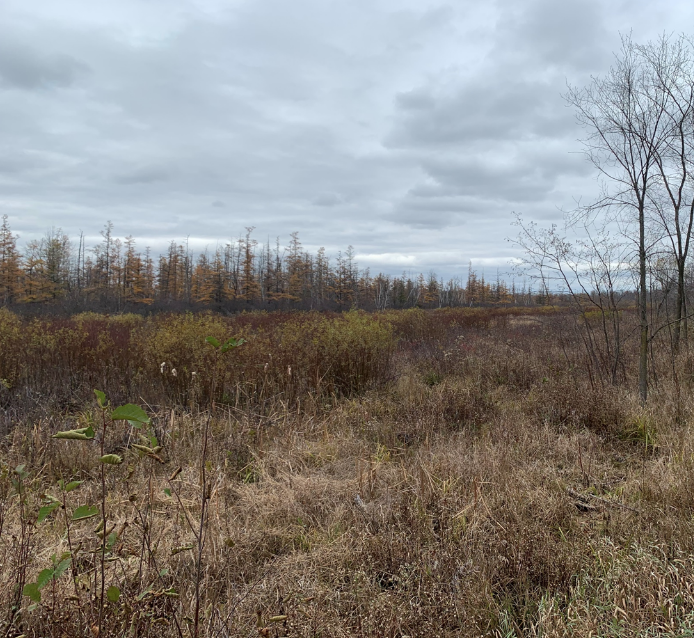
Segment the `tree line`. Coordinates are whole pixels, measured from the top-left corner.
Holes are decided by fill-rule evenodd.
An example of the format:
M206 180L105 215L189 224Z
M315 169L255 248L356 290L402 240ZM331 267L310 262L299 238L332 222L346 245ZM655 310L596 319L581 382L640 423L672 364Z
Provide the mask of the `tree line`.
M292 233L286 247L279 242L260 244L252 237L253 228L249 227L237 240L194 254L185 242L172 241L164 254L153 255L149 248L139 250L132 235L121 239L115 236L113 223L108 222L101 232L101 242L88 248L83 236L73 240L59 229L50 230L42 239L29 241L22 252L5 215L0 226L0 305L61 304L66 307L117 310L139 306L165 308L204 307L233 310L266 308L337 309L360 308L382 310L388 308L494 305L528 305L546 301L546 296L538 295L531 287L507 285L499 276L488 282L471 267L465 278L452 278L445 282L434 273L396 276L381 273L372 277L369 268L358 267L353 246L331 258L322 247L314 255L303 248L298 233Z

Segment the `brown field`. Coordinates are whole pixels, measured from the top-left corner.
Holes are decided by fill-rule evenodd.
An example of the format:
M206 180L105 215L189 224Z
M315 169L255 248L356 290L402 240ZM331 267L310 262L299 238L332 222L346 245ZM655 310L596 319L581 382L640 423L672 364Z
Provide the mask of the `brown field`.
M654 349L650 401L642 408L636 393L634 332L626 327L624 375L617 386L604 381L585 354L579 323L567 310L457 309L370 314L256 313L226 317L214 315L79 315L69 319L24 319L0 309L0 632L5 636L247 636L335 637L530 636L694 636L694 440L691 427L693 366L685 347L677 356ZM152 422L138 430L98 406L92 390L104 390L113 407L132 402L144 408ZM223 354L204 341L207 336L244 338L246 343ZM55 432L94 426L95 440L58 440ZM124 459L121 465L100 464L101 449ZM30 583L40 584L40 603L23 593ZM80 506L96 507L92 518L74 516ZM59 482L84 481L67 494ZM149 454L132 446L156 447L163 449ZM46 517L39 516L52 502L59 503ZM106 534L100 528L105 506Z

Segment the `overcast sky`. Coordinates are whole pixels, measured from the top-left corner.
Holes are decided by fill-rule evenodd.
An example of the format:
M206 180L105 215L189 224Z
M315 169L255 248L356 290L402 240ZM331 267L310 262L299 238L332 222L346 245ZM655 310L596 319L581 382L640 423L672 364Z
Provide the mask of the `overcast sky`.
M465 272L469 260L486 269L506 268L515 248L504 240L513 235L512 210L545 223L561 220L560 207L570 208L577 197L590 198L596 189L593 171L578 152L581 133L561 96L568 82L579 85L608 69L622 32L641 42L694 24L694 4L687 2L556 0L441 1L407 0L1 0L0 5L0 209L23 242L56 225L74 237L81 230L95 243L106 220L113 220L117 236L134 235L139 246L161 250L171 239L185 240L196 250L238 237L246 226L256 226L254 236L261 242L298 231L306 248L326 247L330 255L353 244L361 266L377 271L435 271L447 277Z

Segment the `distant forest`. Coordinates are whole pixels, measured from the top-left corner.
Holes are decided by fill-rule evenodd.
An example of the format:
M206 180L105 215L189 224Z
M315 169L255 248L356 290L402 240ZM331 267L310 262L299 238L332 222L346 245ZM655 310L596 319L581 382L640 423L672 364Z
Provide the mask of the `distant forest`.
M0 305L13 306L50 304L67 310L92 309L115 311L140 307L179 309L193 307L227 310L292 308L337 310L354 308L382 310L388 308L496 305L531 305L547 302L546 296L533 293L531 287L508 285L498 277L488 282L470 267L466 277L445 281L432 272L428 274L392 276L380 273L373 277L368 268L359 269L351 246L331 259L322 247L314 255L303 249L298 233L292 233L287 246L258 243L252 236L253 228L247 228L244 235L215 249L194 254L185 243L172 242L165 254L153 255L149 249L139 250L132 235L122 239L114 237L114 225L109 221L101 232L102 240L96 246L86 247L83 236L73 241L59 229L49 231L43 239L29 241L21 253L6 214L0 228Z

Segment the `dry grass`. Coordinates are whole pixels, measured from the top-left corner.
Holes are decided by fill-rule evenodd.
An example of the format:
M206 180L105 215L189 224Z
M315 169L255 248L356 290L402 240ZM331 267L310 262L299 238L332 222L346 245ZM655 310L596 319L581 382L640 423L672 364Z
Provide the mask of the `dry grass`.
M694 440L688 418L694 406L683 374L676 385L667 375L668 361L658 362L659 382L647 409L642 409L628 387L593 385L581 369L578 345L558 338L561 316L539 315L533 321L497 316L474 322L432 320L438 331L427 337L425 316L402 314L390 322L403 338L381 383L330 397L307 390L291 403L278 396L271 403L219 404L212 419L207 471L211 484L208 535L203 562L203 636L364 636L401 638L439 636L694 636ZM194 551L172 551L195 543L186 518L199 516L199 441L207 415L206 408L161 403L152 416L166 463L143 458L116 434L106 442L125 456L125 463L109 473L108 505L120 534L107 564L107 578L124 592L118 604L108 604L104 635L172 636L189 634L195 575ZM19 503L9 482L14 466L27 464L27 516L35 518L44 492L57 494L56 481L61 478L86 481L74 494L74 505L98 501L98 462L82 443L49 438L57 429L93 418L94 408L85 405L65 416L51 414L9 429L0 457L7 470L0 482L4 524L0 537L0 607L8 636L88 636L88 602L95 594L94 519L72 525L72 544L84 548L78 554L80 614L68 572L31 612L26 598L10 626L9 613L18 566ZM58 515L32 528L28 581L50 563L50 555L67 549L64 520ZM179 465L183 471L170 483L167 478ZM684 354L674 369L687 369ZM179 597L161 594L172 586Z

